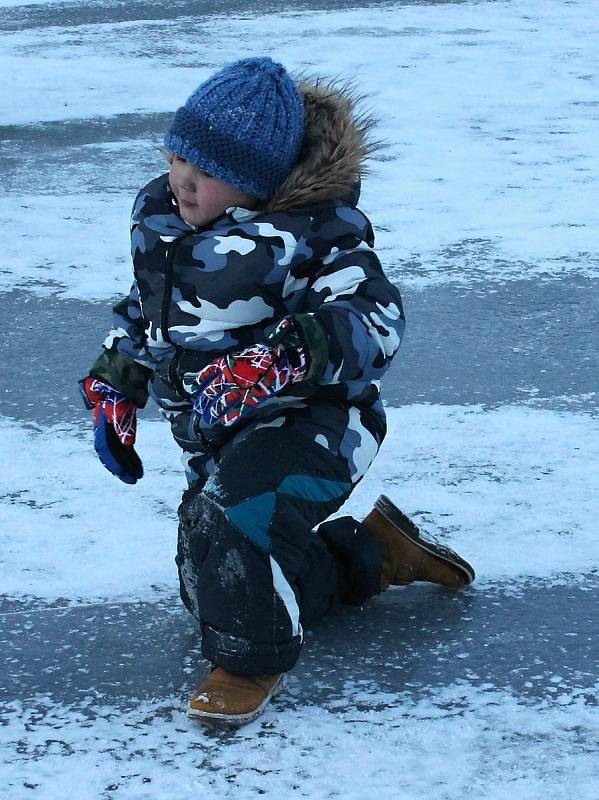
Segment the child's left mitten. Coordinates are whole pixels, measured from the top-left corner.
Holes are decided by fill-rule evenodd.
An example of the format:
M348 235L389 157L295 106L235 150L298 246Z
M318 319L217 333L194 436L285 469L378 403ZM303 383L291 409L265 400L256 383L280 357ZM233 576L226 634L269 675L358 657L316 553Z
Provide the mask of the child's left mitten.
M103 465L113 474L125 483L134 484L143 476L142 463L133 446L136 438L136 406L109 384L90 375L78 382L86 407L93 411L94 447Z

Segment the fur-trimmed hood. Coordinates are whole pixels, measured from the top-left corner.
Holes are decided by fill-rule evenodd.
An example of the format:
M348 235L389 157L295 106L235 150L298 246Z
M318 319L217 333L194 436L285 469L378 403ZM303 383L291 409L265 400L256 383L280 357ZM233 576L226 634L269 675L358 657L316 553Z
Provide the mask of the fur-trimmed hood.
M332 82L300 80L297 85L303 95L305 114L305 129L303 146L297 163L287 178L265 205L265 212L290 210L318 204L328 200L337 199L355 203L358 197L361 178L367 171L364 162L372 152L378 148L379 143L369 138L376 121L366 112L359 110L363 98L357 94L351 85Z

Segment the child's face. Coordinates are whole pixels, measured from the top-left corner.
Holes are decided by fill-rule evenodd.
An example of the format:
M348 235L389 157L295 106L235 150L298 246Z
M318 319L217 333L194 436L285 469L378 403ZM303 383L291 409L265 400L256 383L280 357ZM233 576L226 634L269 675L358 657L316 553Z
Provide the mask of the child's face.
M187 222L195 226L202 226L206 225L218 217L229 207L241 206L247 208L253 208L257 199L225 182L208 175L182 157L175 155L171 164L169 175L170 186L178 202L181 216Z

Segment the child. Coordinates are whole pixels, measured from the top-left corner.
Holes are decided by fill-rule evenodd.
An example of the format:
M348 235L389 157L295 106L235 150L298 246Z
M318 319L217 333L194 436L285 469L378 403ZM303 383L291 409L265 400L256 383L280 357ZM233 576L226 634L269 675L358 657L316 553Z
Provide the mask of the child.
M134 281L129 297L115 306L115 325L82 387L88 406L94 409L95 446L106 467L129 484L143 476L135 449L135 407L144 407L149 392L171 424L174 437L183 450L189 486L181 502L177 561L182 600L201 625L203 654L214 667L190 700L188 714L207 724L240 725L258 716L299 657L303 626L312 624L338 601L358 604L390 585L425 579L457 589L473 581L473 569L451 550L420 537L417 528L383 495L363 522L344 517L319 525L343 504L373 461L387 430L378 385L400 343L405 323L399 291L386 279L373 249L374 235L369 221L356 207L372 121L356 113L350 90L308 81L296 84L282 66L267 58L250 58L231 64L200 85L175 115L164 141L171 160L170 172L151 181L136 197L131 224Z

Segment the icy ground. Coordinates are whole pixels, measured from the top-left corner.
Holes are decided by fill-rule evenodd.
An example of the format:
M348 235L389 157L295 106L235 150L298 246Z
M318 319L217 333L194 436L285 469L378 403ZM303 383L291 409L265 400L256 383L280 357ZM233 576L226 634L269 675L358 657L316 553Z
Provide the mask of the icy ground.
M2 256L0 267L0 308L7 327L0 367L0 799L91 800L266 798L451 800L470 795L491 800L599 800L599 646L596 639L599 568L598 272L599 92L597 41L599 22L596 0L485 2L261 2L176 0L166 5L145 1L0 2L0 141ZM343 510L361 517L384 491L428 530L444 537L476 566L477 582L460 595L424 585L391 590L361 610L341 609L313 631L284 692L263 718L236 734L210 734L185 719L185 698L206 670L193 623L177 601L173 558L182 471L167 429L150 410L140 422L139 446L147 474L134 490L113 480L94 459L88 422L73 387L98 349L112 299L129 288L127 217L134 192L163 165L156 147L171 113L198 82L229 59L267 52L296 71L348 77L367 95L387 143L364 186L362 206L374 221L380 255L407 302L408 336L385 385L390 434L372 470Z

